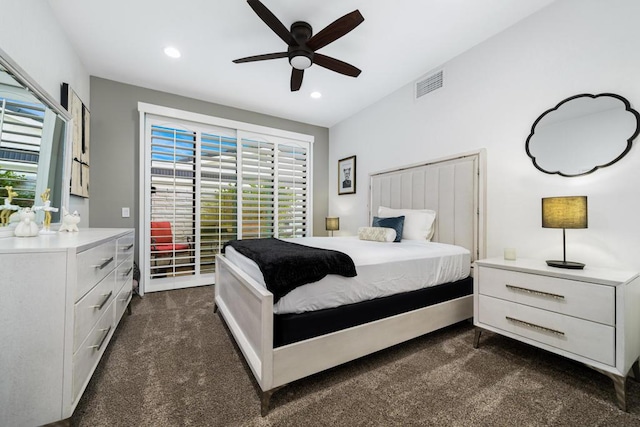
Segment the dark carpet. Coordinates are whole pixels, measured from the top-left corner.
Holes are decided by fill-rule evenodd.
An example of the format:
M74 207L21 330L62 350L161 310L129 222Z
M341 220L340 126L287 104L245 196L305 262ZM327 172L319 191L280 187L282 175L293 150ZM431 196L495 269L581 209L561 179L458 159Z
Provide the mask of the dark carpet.
M84 426L426 426L640 426L640 384L631 379L627 381L628 413L617 409L612 381L583 365L501 336L484 331L479 349L472 348L473 328L469 322L463 322L291 384L272 395L270 414L262 419L257 384L221 317L213 312L213 286L150 294L132 301L133 314L124 316L72 418L73 425Z

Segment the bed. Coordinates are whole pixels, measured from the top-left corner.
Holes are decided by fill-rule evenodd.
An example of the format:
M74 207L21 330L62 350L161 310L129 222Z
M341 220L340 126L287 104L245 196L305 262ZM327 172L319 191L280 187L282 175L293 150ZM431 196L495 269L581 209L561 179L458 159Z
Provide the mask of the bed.
M404 292L388 297L303 313L274 313L274 294L267 290L254 273L235 258L233 262L224 255L217 255L216 263L215 309L219 311L242 352L261 389L261 412L264 417L268 412L271 395L286 384L472 317L473 309L470 277L451 283ZM409 209L431 209L437 212L432 241L466 248L469 264L484 255L485 248L484 229L484 150L370 174L369 224L380 206ZM359 320L345 325L328 320L352 316L355 311ZM333 324L329 330L314 330L307 336L305 330L316 324ZM430 299L431 304L414 306L416 300ZM395 298L390 310L385 299ZM463 289L467 289L458 295L450 288ZM423 292L435 294L426 297Z

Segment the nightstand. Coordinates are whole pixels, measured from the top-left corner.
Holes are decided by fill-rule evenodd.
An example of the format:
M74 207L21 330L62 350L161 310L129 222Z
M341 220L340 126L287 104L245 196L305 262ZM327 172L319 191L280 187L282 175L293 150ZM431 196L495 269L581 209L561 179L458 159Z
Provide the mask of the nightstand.
M580 362L610 377L613 381L619 407L626 411L626 376L632 368L636 379L640 379L638 360L640 353L640 278L638 272L588 267L583 270L572 270L550 267L542 260L520 259L512 261L496 258L477 261L474 282L474 324L476 328L473 347L478 348L481 333L483 328Z

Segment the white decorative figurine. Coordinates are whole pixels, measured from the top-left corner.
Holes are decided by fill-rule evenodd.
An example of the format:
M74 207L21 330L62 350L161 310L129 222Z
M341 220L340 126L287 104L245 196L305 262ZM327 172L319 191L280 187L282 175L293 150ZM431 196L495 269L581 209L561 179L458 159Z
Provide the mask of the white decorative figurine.
M18 193L14 191L12 186L5 186L4 188L7 192L7 196L4 200L4 204L0 206L0 222L3 227L9 225L11 214L21 208L17 205L13 205L12 202L13 198L18 196Z
M59 208L52 207L51 202L49 198L50 194L50 188L47 188L43 194L42 192L41 198L44 204L43 206L38 206L33 209L37 211L40 210L44 210L44 218L43 227L39 234L52 234L56 233L50 230L51 218L51 212L57 212Z
M72 232L79 232L77 225L80 221L80 217L77 211L72 214L69 213L65 207L62 208L63 211L62 224L59 229L59 232L65 231Z
M15 236L20 237L30 237L37 236L39 230L37 225L35 221L35 212L31 208L27 207L20 210L18 216L19 214L20 222L16 227L14 232Z

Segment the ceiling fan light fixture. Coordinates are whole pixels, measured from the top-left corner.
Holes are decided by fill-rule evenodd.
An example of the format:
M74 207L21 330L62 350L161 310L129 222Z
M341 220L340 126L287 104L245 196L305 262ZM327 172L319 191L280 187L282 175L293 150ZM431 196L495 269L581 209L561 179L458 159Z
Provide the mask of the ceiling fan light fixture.
M304 54L298 54L296 55L291 57L289 61L291 66L296 69L301 70L307 69L308 68L312 65L312 61L310 57Z
M231 62L240 63L277 59L287 57L292 69L291 73L290 88L292 92L300 90L304 76L304 70L315 64L332 71L351 77L358 77L361 70L343 61L315 52L349 33L364 21L364 17L357 9L339 18L314 35L310 24L303 21L295 21L289 29L259 0L247 0L249 5L263 22L286 44L287 48L286 52L279 52L257 55L236 59Z

